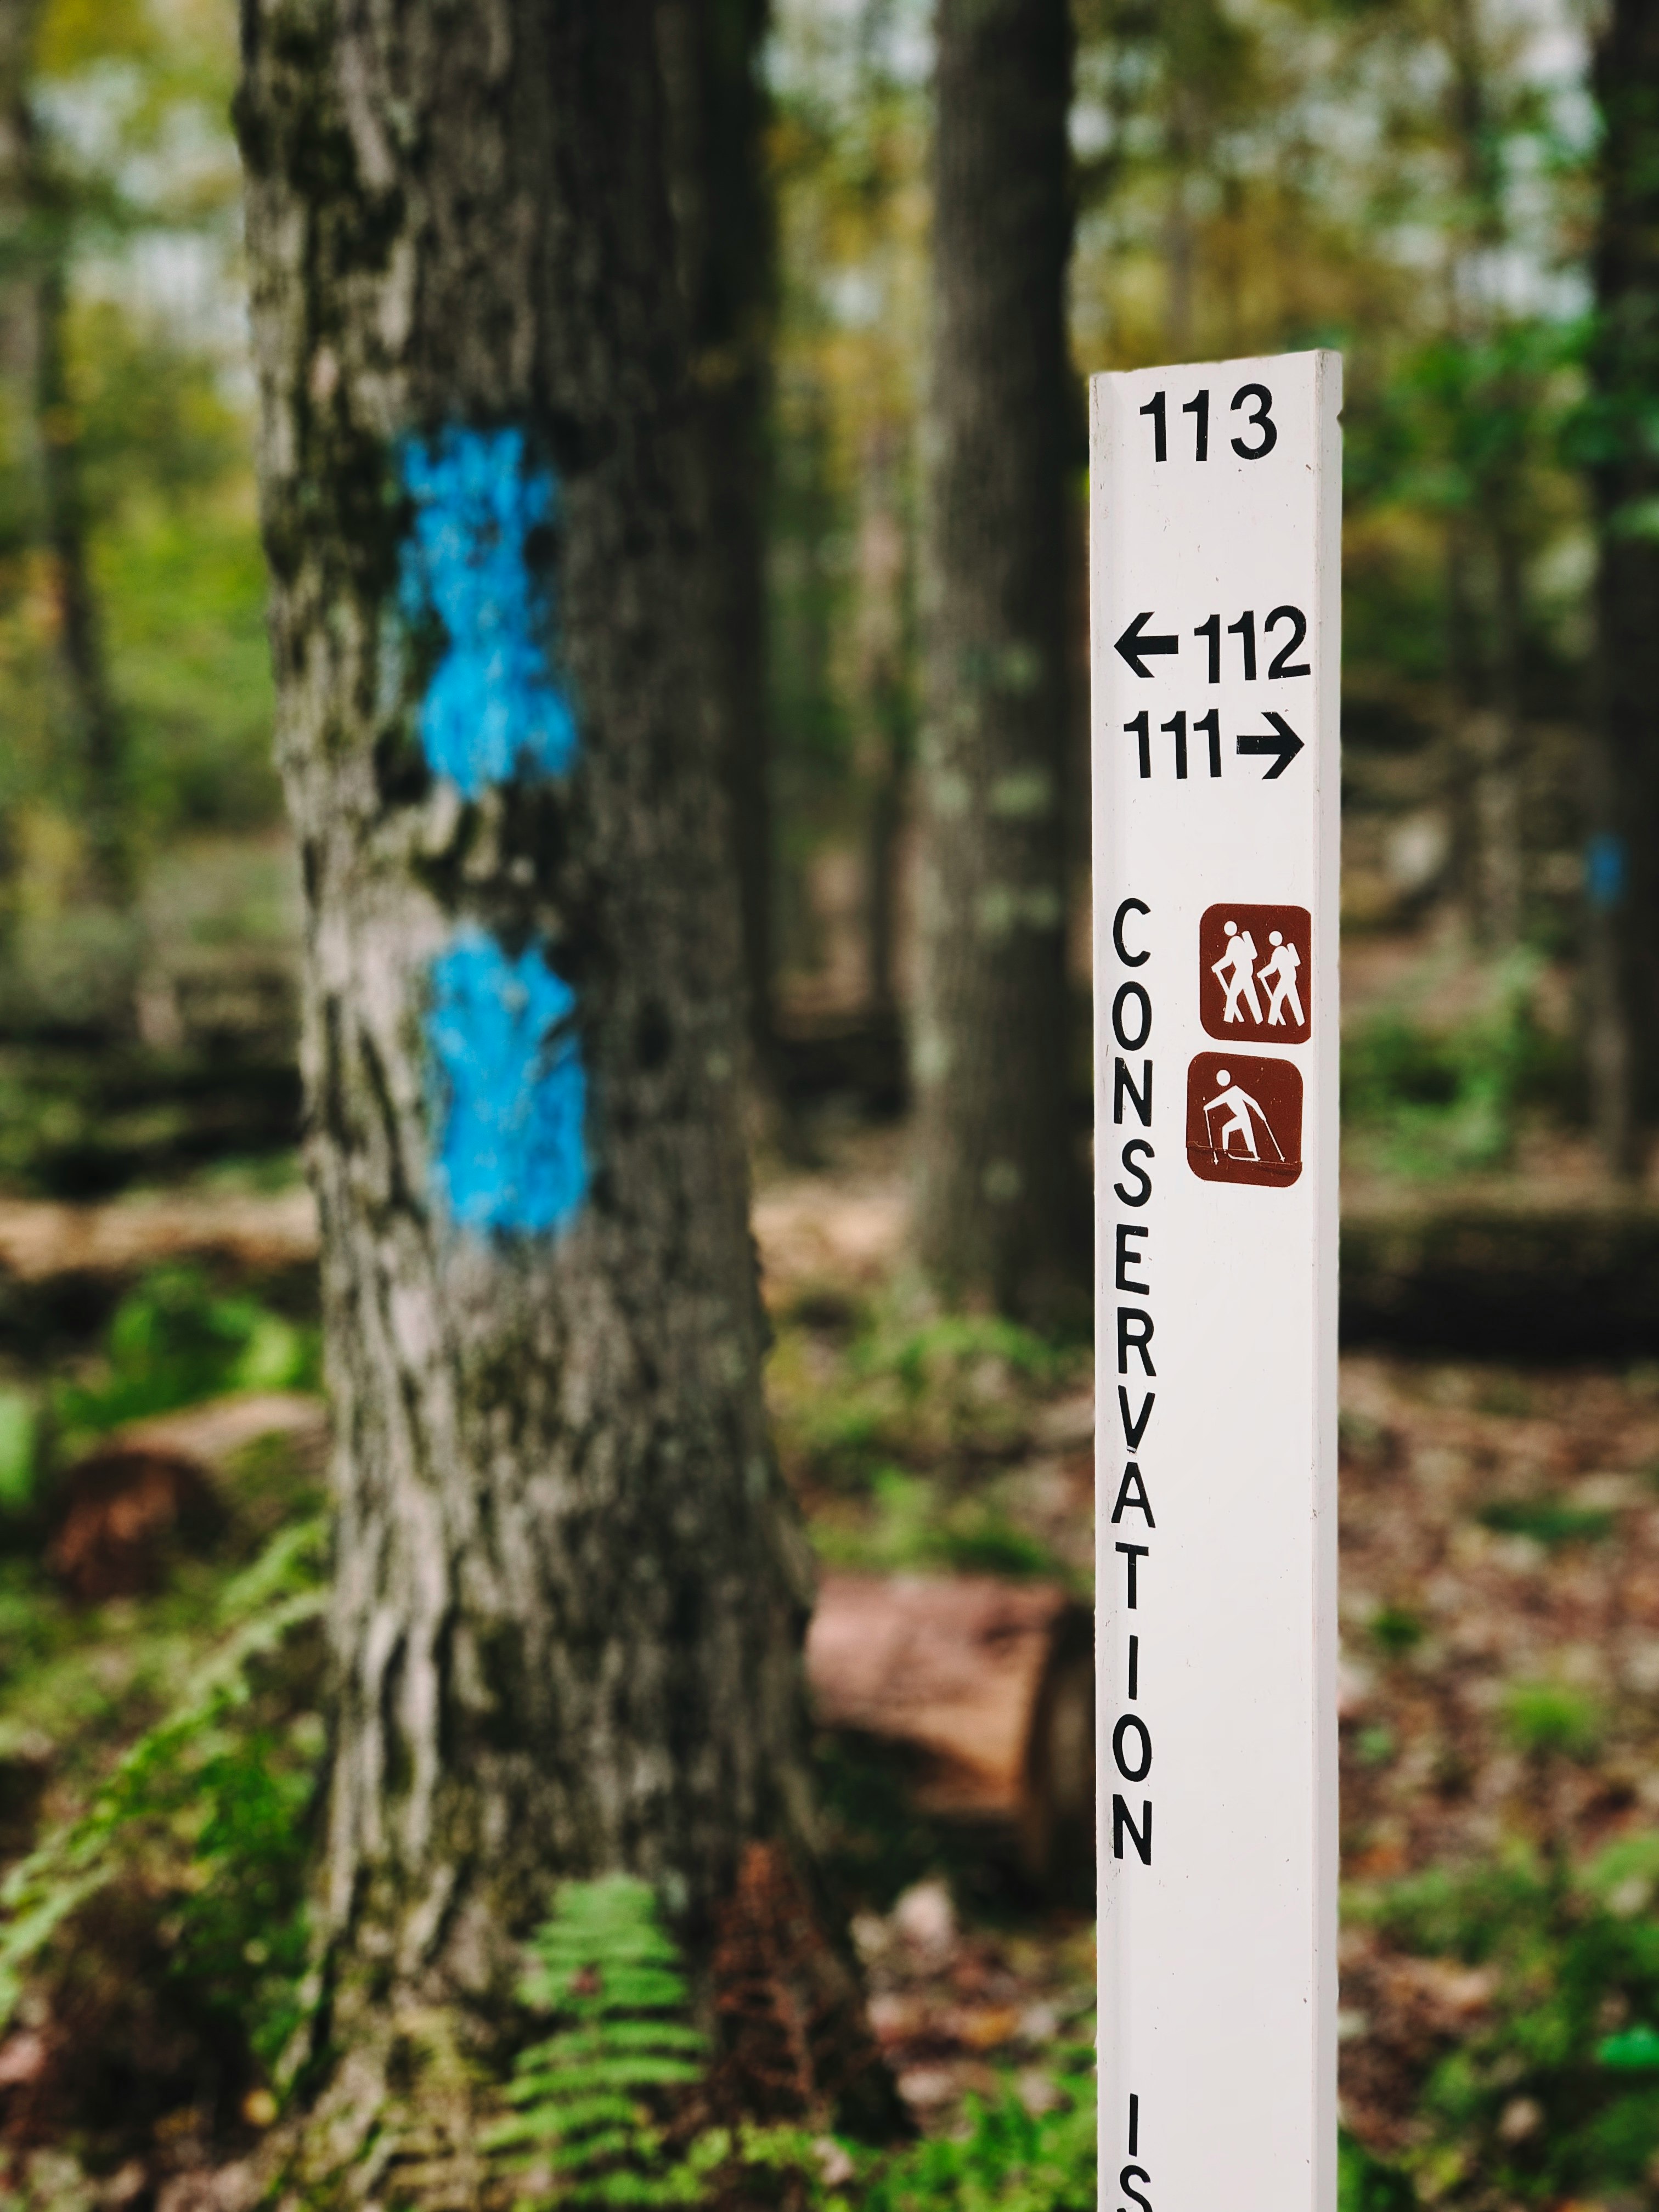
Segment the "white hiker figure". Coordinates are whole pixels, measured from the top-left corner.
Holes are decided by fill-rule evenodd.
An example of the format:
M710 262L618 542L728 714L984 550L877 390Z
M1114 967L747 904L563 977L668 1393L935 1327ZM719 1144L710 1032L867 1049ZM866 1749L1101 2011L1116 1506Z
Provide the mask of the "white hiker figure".
M1217 1158L1228 1157L1231 1139L1237 1133L1242 1139L1244 1156L1252 1160L1259 1160L1260 1153L1250 1117L1253 1114L1261 1119L1262 1127L1282 1162L1283 1156L1261 1105L1238 1084L1233 1082L1228 1068L1218 1068L1215 1078L1221 1088L1217 1097L1203 1107L1206 1128L1209 1133L1209 1115L1223 1106L1230 1109L1231 1117L1223 1127L1218 1145L1211 1131L1211 1147Z
M1240 932L1236 922L1228 919L1224 927L1228 943L1221 959L1212 964L1212 972L1224 987L1224 1023L1243 1022L1243 1017L1238 1007L1241 994L1248 1004L1251 1018L1259 1024L1262 1018L1255 988L1255 964L1258 956L1254 939L1248 931Z
M1284 1009L1287 999L1291 1011L1291 1018L1297 1025L1303 1025L1305 1019L1297 986L1297 975L1302 963L1294 945L1284 940L1279 930L1270 932L1270 945L1276 948L1270 960L1260 969L1257 980L1271 987L1267 1018L1267 1026L1282 1025L1285 1020Z

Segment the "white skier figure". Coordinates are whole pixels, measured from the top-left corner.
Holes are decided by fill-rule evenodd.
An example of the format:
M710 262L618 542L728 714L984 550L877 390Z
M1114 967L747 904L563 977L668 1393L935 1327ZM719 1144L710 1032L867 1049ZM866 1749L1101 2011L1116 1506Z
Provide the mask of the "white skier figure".
M1305 1019L1297 985L1297 975L1302 963L1294 945L1284 940L1279 930L1270 932L1270 945L1276 948L1270 960L1260 969L1257 980L1270 987L1267 1026L1284 1025L1284 1008L1288 1000L1294 1024L1303 1026Z
M1234 1083L1228 1069L1223 1066L1216 1071L1216 1079L1221 1087L1217 1097L1202 1107L1207 1132L1209 1114L1224 1106L1230 1109L1231 1116L1222 1128L1218 1146L1211 1133L1212 1150L1218 1159L1229 1156L1230 1141L1236 1133L1242 1138L1244 1156L1253 1161L1260 1159L1260 1154L1250 1115L1259 1116L1264 1131L1282 1160L1282 1154L1263 1108L1240 1084Z
M1239 1007L1241 994L1248 1005L1251 1018L1259 1024L1263 1018L1255 989L1255 966L1259 952L1249 931L1240 932L1236 922L1229 919L1224 925L1228 945L1220 960L1212 964L1212 971L1226 991L1223 1022L1229 1024L1243 1021Z

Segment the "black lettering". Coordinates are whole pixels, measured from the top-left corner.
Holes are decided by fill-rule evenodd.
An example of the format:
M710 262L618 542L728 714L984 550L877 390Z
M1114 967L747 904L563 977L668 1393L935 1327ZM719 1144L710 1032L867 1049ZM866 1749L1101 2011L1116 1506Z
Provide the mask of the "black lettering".
M1114 1000L1112 1017L1114 1034L1120 1047L1126 1052L1140 1052L1148 1042L1152 1022L1152 1012L1150 997L1144 987L1134 981L1128 981L1121 986ZM1139 1002L1139 1032L1132 1038L1125 1034L1123 1011L1126 1001L1133 998Z
M1124 943L1122 933L1125 917L1133 912L1148 917L1152 909L1145 903L1133 896L1121 902L1114 917L1112 936L1115 951L1122 964L1133 968L1146 964L1151 954L1146 948L1132 955Z
M1209 394L1207 390L1202 390L1183 406L1181 411L1195 415L1195 460L1202 462L1207 459Z
M1186 780L1188 775L1188 755L1187 744L1188 730L1187 717L1184 710L1178 710L1170 720L1159 726L1161 732L1173 734L1174 739L1175 774L1177 780Z
M1114 1793L1112 1824L1114 1856L1121 1859L1123 1856L1123 1836L1126 1830L1142 1863L1150 1867L1152 1862L1152 1808L1150 1801L1143 1801L1143 1826L1138 1829L1121 1794ZM1146 2201L1137 2197L1136 2201L1144 2205Z
M1137 736L1139 775L1143 780L1149 779L1152 774L1150 743L1151 728L1148 713L1143 709L1136 717L1124 725L1125 732Z
M1126 1557L1127 1571L1127 1609L1138 1609L1137 1570L1139 1560L1150 1555L1150 1547L1119 1542L1115 1547L1115 1551Z
M1126 1097L1133 1104L1141 1126L1151 1127L1153 1062L1149 1058L1143 1060L1142 1088L1137 1088L1122 1058L1114 1056L1113 1119L1115 1124L1121 1124Z
M1139 1188L1134 1190L1127 1189L1121 1183L1113 1184L1114 1193L1123 1204L1135 1207L1144 1206L1149 1200L1152 1188L1152 1180L1133 1156L1143 1155L1147 1158L1155 1158L1154 1149L1147 1139L1137 1138L1126 1142L1121 1156L1121 1164L1126 1171L1137 1179Z
M1149 2197L1142 2195L1131 2181L1130 2177L1134 2176L1149 2188L1151 2185L1150 2174L1137 2164L1126 2164L1120 2173L1120 2187L1126 2195L1132 2198L1141 2212L1153 2212ZM1133 2141L1130 2148L1133 2150L1137 2147ZM1150 1821L1150 1808L1147 1816Z
M1291 657L1303 644L1306 635L1307 625L1305 617L1298 608L1286 605L1274 609L1266 618L1264 631L1270 631L1285 620L1292 626L1292 635L1274 657L1268 672L1269 680L1310 674L1310 665L1305 662L1292 663Z
M1125 1715L1121 1717L1113 1731L1112 1746L1115 1762L1122 1778L1132 1783L1140 1783L1147 1778L1152 1760L1152 1751L1149 1729L1138 1715ZM1125 1753L1125 1743L1132 1731L1137 1739L1134 1754L1137 1763L1132 1766Z
M1129 2098L1128 2131L1128 2148L1132 2159L1138 2154L1139 2112L1139 2096L1132 2093Z
M1265 457L1277 444L1278 426L1271 418L1272 394L1267 387L1258 383L1249 383L1241 387L1231 402L1231 410L1236 410L1249 398L1256 403L1247 420L1249 426L1261 431L1261 441L1252 446L1237 437L1231 441L1232 450L1242 458L1251 459Z
M1110 1521L1111 1525L1116 1525L1127 1510L1134 1510L1143 1515L1149 1528L1156 1527L1141 1473L1136 1462L1131 1459L1126 1465Z
M1117 1224L1115 1230L1115 1289L1133 1295L1151 1296L1150 1285L1127 1279L1126 1270L1130 1267L1146 1264L1146 1255L1128 1240L1146 1237L1150 1233L1149 1224Z
M1131 1701L1138 1699L1139 1653L1139 1637L1132 1634L1128 1639L1127 1695ZM1132 2140L1131 2148L1135 2148Z
M1158 391L1153 398L1139 410L1140 415L1152 416L1154 423L1154 462L1164 462L1167 458L1167 433L1164 391Z
M1155 1378L1156 1371L1147 1349L1154 1333L1152 1317L1142 1309L1120 1306L1117 1310L1118 1373L1127 1374L1127 1358L1131 1348L1138 1352L1146 1374Z
M1221 736L1218 708L1212 707L1206 714L1194 719L1193 726L1194 731L1206 733L1210 776L1218 779L1221 774Z
M1137 1449L1146 1431L1155 1401L1155 1394L1146 1393L1139 1415L1132 1420L1127 1391L1121 1383L1118 1388L1121 1421L1126 1443L1130 1452Z

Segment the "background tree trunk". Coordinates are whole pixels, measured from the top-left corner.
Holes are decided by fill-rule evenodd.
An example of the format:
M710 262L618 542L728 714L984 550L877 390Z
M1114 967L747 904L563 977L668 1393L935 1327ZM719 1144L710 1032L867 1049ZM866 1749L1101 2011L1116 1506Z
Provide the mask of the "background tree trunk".
M899 848L913 744L914 694L908 674L911 663L910 543L899 490L902 440L898 424L883 419L868 434L861 457L857 550L857 688L860 725L858 749L868 795L866 860L870 1005L875 1024L888 1027L898 1020Z
M27 528L47 556L53 606L53 646L63 708L81 779L89 887L97 898L118 907L131 898L133 856L128 825L130 799L122 720L108 678L98 602L90 572L80 422L69 382L66 356L67 271L70 212L50 167L29 99L41 0L4 0L0 8L0 198L9 267L0 305L0 367L13 383L15 417L28 421Z
M544 1909L554 1876L626 1867L650 1877L696 1955L753 1838L778 1839L805 1867L799 1646L811 1585L803 1540L768 1447L737 1086L741 1034L738 940L712 730L701 708L684 344L665 179L652 0L366 9L307 0L249 0L238 118L246 164L280 756L307 896L305 1066L337 1443L336 1729L322 1894L319 2050L339 2052L309 2137L309 2187L345 2176L370 2195L474 2196L465 2064L507 2011L517 1937ZM846 2057L861 2032L851 1978L821 1945Z
M918 1103L918 1228L924 1263L947 1293L988 1292L1003 1308L1029 1310L1048 1303L1080 1258L1086 1234L1069 1115L1062 817L1066 716L1066 462L1073 407L1065 333L1065 280L1070 237L1066 128L1072 37L1065 0L940 0L938 15L933 365L927 430L923 606L926 694L921 745L921 972L913 1049Z
M739 898L748 1028L756 1077L766 1091L775 1089L773 1004L774 962L771 753L766 556L770 482L770 339L775 308L775 240L765 142L769 106L760 62L770 15L769 0L660 0L658 40L665 97L671 198L690 346L694 399L693 465L702 547L698 567L703 604L704 696L726 789Z
M1659 465L1647 428L1654 390L1659 387L1659 14L1644 0L1614 0L1595 58L1595 85L1602 115L1599 224L1594 260L1597 324L1589 365L1595 404L1595 452L1589 471L1599 536L1595 674L1599 754L1590 793L1595 810L1586 867L1591 942L1591 1055L1597 1124L1612 1166L1625 1173L1639 1166L1637 1132L1659 1101L1659 544L1646 513L1659 495Z

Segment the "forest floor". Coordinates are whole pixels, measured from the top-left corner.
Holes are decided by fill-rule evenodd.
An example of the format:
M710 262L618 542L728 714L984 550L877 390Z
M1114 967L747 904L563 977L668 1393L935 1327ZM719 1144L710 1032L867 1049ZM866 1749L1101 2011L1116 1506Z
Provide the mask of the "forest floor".
M1343 2099L1356 2204L1423 2202L1651 2203L1659 2104L1644 2070L1659 2054L1659 1366L1545 1370L1365 1352L1341 1363ZM46 1417L58 1468L121 1417L223 1390L286 1390L276 1436L223 1431L216 1507L150 1589L80 1603L68 1595L62 1509L15 1510L0 1567L0 1857L11 1862L103 1803L132 1743L185 1698L231 1620L241 1576L319 1508L318 1422L293 1417L315 1371L305 1328L240 1295L236 1252L303 1262L310 1230L297 1192L234 1188L224 1178L48 1221L36 1201L0 1204L0 1261L22 1281L68 1237L131 1267L141 1218L155 1229L155 1260L176 1267L196 1249L188 1222L210 1219L214 1280L206 1306L129 1300L103 1346L60 1351L50 1373L13 1361L0 1382L0 1491L9 1419ZM820 1169L762 1173L755 1224L775 1340L768 1370L780 1453L827 1565L913 1573L990 1572L1089 1593L1093 1547L1090 1351L931 1307L908 1269L902 1134L850 1128L823 1135ZM30 2172L73 2135L95 2172L76 2202L116 2205L159 2187L160 2212L191 2212L196 2176L245 2152L272 2111L260 2070L283 2022L276 1960L228 1903L210 1941L191 1918L235 1887L237 1851L276 1850L278 1802L300 1802L320 1748L314 1656L304 1636L293 1677L252 1698L265 1838L220 1834L225 1796L143 1800L137 1846L103 1916L70 1899L76 1961L34 1960L0 2051L0 2136ZM823 1768L837 1860L851 1889L877 2032L919 2120L950 2129L967 2097L1011 2081L1032 2110L1056 2096L1060 2054L1090 2028L1094 1948L1086 1899L1040 1893L946 1824L920 1820L830 1754ZM234 2078L202 2073L200 1997L179 1997L180 1946L260 2023ZM76 2118L76 2101L120 2093L126 2120L100 2135ZM223 1777L222 1740L191 1771ZM175 1998L143 2002L145 1975Z

